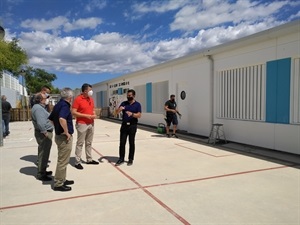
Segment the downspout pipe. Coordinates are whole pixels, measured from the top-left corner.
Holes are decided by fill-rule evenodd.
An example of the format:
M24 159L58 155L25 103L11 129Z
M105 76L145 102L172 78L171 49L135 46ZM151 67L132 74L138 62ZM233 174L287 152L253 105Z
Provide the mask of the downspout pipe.
M210 55L206 55L207 58L210 62L210 75L209 73L210 79L209 78L210 82L210 108L211 114L210 121L212 125L214 122L214 60L212 56Z

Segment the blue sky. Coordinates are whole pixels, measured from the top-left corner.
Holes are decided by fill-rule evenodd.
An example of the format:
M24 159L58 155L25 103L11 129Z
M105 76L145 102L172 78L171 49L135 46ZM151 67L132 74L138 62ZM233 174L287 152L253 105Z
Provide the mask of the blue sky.
M0 0L0 23L6 30L5 40L10 40L15 37L19 39L21 47L25 49L29 57L30 66L44 69L49 72L57 74L58 79L53 83L57 87L62 88L67 86L73 88L81 87L84 82L93 84L125 74L136 71L213 46L217 45L274 27L300 18L300 0L258 0L254 1L248 0L130 0Z

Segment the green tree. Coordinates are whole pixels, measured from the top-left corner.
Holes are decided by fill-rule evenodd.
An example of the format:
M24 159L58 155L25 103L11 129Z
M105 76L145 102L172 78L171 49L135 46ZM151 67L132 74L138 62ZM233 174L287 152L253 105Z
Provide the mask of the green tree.
M0 71L2 76L2 71L5 70L11 72L14 76L18 77L19 75L21 65L27 64L28 60L28 57L25 51L18 44L18 40L14 38L11 42L7 42L2 40L0 40Z
M57 77L55 74L46 72L44 69L29 67L28 67L24 69L24 74L26 82L26 87L28 91L30 94L34 94L40 91L42 86L46 85L50 87L51 89L51 93L59 93L59 89L54 87L52 84L53 81L57 79Z

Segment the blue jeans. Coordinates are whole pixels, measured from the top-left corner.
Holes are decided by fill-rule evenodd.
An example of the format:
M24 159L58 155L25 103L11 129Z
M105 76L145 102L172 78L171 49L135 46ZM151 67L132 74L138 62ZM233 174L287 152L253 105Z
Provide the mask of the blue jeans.
M9 113L6 113L2 114L2 124L3 132L3 136L5 136L9 135L10 132L9 131L10 114Z

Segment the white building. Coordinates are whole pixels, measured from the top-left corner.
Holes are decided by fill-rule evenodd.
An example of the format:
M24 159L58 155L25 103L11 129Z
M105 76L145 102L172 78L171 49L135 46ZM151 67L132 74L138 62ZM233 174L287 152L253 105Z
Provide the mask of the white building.
M159 122L163 122L164 106L165 101L169 99L170 94L175 94L179 110L183 115L178 128L189 133L205 136L209 135L212 123L223 123L227 140L291 153L300 154L300 19L259 33L208 49L136 72L92 85L96 93L95 100L97 107L110 107L110 113L126 98L126 91L133 88L136 92L136 98L142 105L142 117L138 122L156 127Z
M10 73L6 71L3 71L2 76L2 78L0 78L1 94L2 95L6 95L7 99L7 101L9 101L13 108L15 108L19 105L20 105L22 101L24 101L23 95L24 97L25 95L26 99L28 98L28 94L26 88L21 84L20 84L19 80Z

